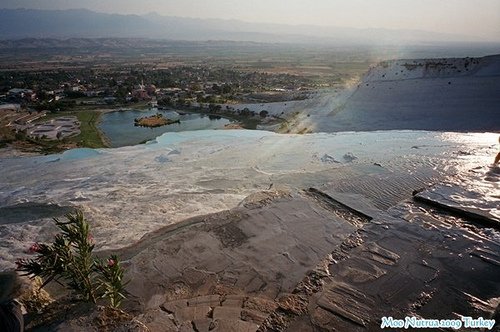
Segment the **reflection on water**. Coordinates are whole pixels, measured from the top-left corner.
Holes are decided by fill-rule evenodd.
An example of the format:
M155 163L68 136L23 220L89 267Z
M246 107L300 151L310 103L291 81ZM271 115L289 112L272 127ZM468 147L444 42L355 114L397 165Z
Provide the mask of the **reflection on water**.
M220 129L232 121L215 115L208 115L193 113L186 113L171 111L166 111L153 109L147 111L129 110L112 112L104 114L101 121L100 128L110 141L112 147L117 147L135 145L155 138L167 132L176 132L211 129ZM176 123L156 128L138 127L134 126L134 118L144 117L156 114L161 113L164 117L175 120L179 119L181 123Z
M474 209L478 211L487 211L495 220L500 220L500 169L499 165L493 165L494 159L500 148L498 142L498 134L490 133L475 134L441 133L442 139L463 144L461 149L457 153L457 157L461 162L455 175L449 179L453 186L443 186L440 190L441 200L464 209Z
M481 165L490 165L492 164L497 153L500 149L498 142L499 138L497 133L441 133L438 137L442 140L460 144L464 147L459 152L457 157L467 163L463 164L464 170L472 168Z

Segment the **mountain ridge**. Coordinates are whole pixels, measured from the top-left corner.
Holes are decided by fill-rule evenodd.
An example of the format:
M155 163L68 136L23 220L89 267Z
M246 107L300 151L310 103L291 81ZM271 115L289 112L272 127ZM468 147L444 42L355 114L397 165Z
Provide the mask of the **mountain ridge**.
M206 19L170 16L163 16L156 13L149 13L144 15L130 14L126 15L101 13L85 9L51 10L23 9L0 9L0 39L43 38L104 38L108 37L119 38L148 38L195 41L214 40L243 41L288 43L325 44L406 44L437 42L482 41L474 37L414 30L368 29L329 26L301 25L290 25L270 23L253 23L229 19Z

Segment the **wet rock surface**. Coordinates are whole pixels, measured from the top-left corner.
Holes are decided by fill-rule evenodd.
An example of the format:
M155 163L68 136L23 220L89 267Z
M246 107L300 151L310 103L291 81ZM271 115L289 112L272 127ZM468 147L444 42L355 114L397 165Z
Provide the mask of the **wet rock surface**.
M162 228L119 252L127 269L128 295L123 312L77 306L55 313L39 326L55 330L124 331L380 331L382 316L403 319L407 316L431 319L459 319L464 316L489 318L498 316L500 297L500 233L497 228L478 222L469 215L412 197L410 186L403 191L392 190L397 182L385 181L376 174L364 177L381 191L391 192L393 205L385 210L380 197L367 192L350 192L336 182L302 190L278 189L263 191L249 196L237 207L226 211L193 218ZM415 196L429 192L444 198L453 189L463 197L481 199L478 193L484 173L480 173L461 188L433 186L418 192ZM495 200L498 183L488 178L486 200ZM496 204L483 204L482 216L495 214Z
M134 246L122 252L122 257L129 260L130 267L127 277L131 279L129 290L144 305L161 290L166 300L174 300L198 295L234 293L257 294L273 299L285 292L290 292L309 270L314 268L317 263L356 229L353 225L332 214L315 201L297 192L294 197L280 198L257 209L253 206L251 210L243 207L220 213L191 220L183 227L162 230L163 234L155 234L152 239L145 239L144 242L149 244L143 248ZM213 305L219 300L207 301L207 305Z
M159 331L157 321L169 320L161 326L168 326L175 331L380 331L381 317L390 316L400 319L409 316L442 319L458 319L462 316L491 318L500 301L500 243L497 231L472 224L467 220L415 201L407 200L385 211L360 203L351 207L338 203L329 195L316 189L263 200L259 206L252 202L251 208L241 206L233 210L192 220L183 228L164 231L154 244L139 249L132 247L123 252L130 258L130 293L134 295L128 309L142 310L156 296L162 304L150 306L141 317L155 317L141 320L151 331Z
M495 189L492 187L491 197L477 190L467 190L455 185L438 185L413 195L415 199L424 203L447 211L453 214L465 217L487 226L495 227L500 229L500 208L492 208L499 199L495 194Z
M445 224L437 218L428 217L427 222L432 222L436 228L428 229L425 224L416 220L408 221L388 216L382 220L375 220L361 229L363 241L357 246L345 251L345 259L328 266L333 279L324 285L323 289L310 298L308 315L310 327L318 327L328 330L380 330L380 321L382 316L392 316L402 320L406 316L414 316L439 319L459 319L459 315L490 317L497 304L495 299L500 293L500 286L497 281L500 274L499 266L487 261L482 260L473 254L479 248L488 248L497 253L495 259L500 251L499 242L481 240L466 229ZM490 305L480 308L474 307L471 298ZM480 279L480 283L471 282Z

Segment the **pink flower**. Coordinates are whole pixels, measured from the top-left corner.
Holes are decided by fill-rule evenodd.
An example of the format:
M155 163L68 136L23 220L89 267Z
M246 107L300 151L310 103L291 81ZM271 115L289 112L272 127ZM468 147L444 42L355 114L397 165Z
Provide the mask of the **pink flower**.
M93 234L88 234L87 239L87 241L91 244L95 243L94 242L94 239L92 235Z
M28 253L33 254L39 251L41 247L40 246L38 243L33 243L30 247L29 246Z
M108 259L108 267L112 267L116 264L115 260L111 259Z

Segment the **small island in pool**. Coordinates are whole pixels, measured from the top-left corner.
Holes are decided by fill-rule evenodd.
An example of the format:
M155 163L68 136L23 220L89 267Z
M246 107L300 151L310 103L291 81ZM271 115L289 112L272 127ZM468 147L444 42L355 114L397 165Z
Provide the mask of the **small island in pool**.
M136 126L149 127L153 128L154 127L158 127L175 123L180 123L180 119L174 120L163 117L162 113L157 113L157 114L145 117L139 118L134 119L134 125Z

